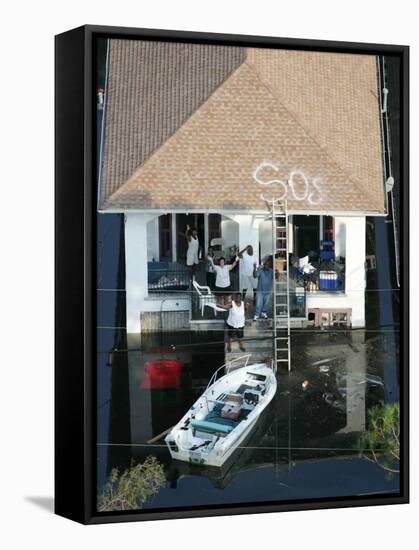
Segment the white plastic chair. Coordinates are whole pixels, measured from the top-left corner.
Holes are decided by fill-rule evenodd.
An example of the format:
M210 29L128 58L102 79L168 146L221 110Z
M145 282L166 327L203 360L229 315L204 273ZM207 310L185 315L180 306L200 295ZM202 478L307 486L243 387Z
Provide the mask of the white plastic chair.
M209 287L210 286L202 286L198 284L194 279L192 283L199 296L199 303L201 310L201 316L205 315L204 314L204 310L205 306L213 307L214 311L214 315L217 316L216 304L216 300L214 295Z
M219 246L223 247L225 243L225 240L222 238L212 238L210 242L210 246L217 247L215 246Z

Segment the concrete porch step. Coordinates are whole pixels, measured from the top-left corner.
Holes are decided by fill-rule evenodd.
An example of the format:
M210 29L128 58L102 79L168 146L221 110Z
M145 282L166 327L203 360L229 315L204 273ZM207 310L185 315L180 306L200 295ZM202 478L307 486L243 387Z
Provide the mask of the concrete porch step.
M259 362L264 361L268 359L272 359L273 355L271 347L270 349L262 350L257 352L249 350L247 346L245 352L232 350L232 352L227 352L225 356L225 362L231 361L240 357L247 354L251 354L249 359L249 363Z
M253 317L252 319L247 319L246 322L246 327L248 327L252 329L253 330L260 332L268 331L272 332L272 320L270 319L259 319L255 321L253 321Z

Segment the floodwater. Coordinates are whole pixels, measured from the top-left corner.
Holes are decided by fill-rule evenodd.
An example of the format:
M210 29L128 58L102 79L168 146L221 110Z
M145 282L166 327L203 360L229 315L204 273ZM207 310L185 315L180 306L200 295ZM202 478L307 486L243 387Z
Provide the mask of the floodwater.
M280 502L360 495L398 494L400 486L399 474L389 475L374 463L358 456L357 441L367 427L367 410L375 404L399 402L399 290L394 290L391 247L381 245L382 254L377 260L381 276L367 277L366 306L367 326L365 330L333 330L307 329L291 332L292 372L278 372L278 387L276 395L243 448L239 448L222 468L197 467L172 459L164 443L164 433L180 419L205 388L213 372L225 361L223 331L195 332L185 331L144 334L140 340L127 340L125 313L123 219L116 215L98 216L97 366L97 494L101 492L112 469L117 467L122 473L133 464L141 463L149 456L154 456L164 469L165 484L143 504L143 510L179 507L228 505L256 502ZM151 389L142 387L145 363L161 359L181 360L185 366L180 389ZM381 221L374 224L376 239L386 240L388 233Z
M397 388L386 387L386 364L397 372L398 358L398 344L392 331L375 332L367 339L364 331L325 333L308 331L295 334L292 339L293 371L279 372L277 394L256 426L250 439L243 448L239 448L221 469L195 466L171 459L162 438L157 438L180 419L204 389L213 371L224 362L224 336L221 331L206 332L156 333L142 337L141 344L130 342L131 351L98 354L98 375L97 488L100 492L112 468L116 467L121 471L151 455L163 465L166 481L164 486L144 504L143 509L208 505L237 504L245 502L271 502L392 493L399 492L399 474L388 476L379 466L358 456L357 441L366 426L366 412L371 406L390 400ZM168 358L182 361L186 366L180 389L142 389L145 362Z

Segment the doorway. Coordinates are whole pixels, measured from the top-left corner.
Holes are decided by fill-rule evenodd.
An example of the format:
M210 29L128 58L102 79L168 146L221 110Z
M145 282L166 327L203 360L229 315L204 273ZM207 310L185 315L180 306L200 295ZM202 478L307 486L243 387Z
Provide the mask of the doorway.
M294 237L294 251L297 257L301 258L308 255L311 258L315 258L319 256L320 236L320 216L293 215Z
M159 216L159 239L160 261L167 261L171 262L173 260L172 255L172 214L168 214Z
M197 229L200 247L204 247L205 230L204 227L204 214L195 214L176 214L176 219L177 237L176 241L177 261L184 264L186 263L186 255L188 246L185 234L187 226L189 225L191 229Z

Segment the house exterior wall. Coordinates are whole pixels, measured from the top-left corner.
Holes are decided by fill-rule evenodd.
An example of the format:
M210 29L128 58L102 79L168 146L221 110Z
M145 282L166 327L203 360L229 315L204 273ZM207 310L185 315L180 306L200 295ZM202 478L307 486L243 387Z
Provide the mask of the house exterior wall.
M345 256L345 293L326 292L322 291L313 293L307 293L306 305L307 309L317 308L326 309L345 309L350 308L352 311L352 327L363 327L365 324L365 272L366 236L365 217L335 217L336 229L336 255Z
M188 297L167 298L163 301L155 296L148 299L147 263L150 259L150 245L158 243L158 220L156 214L142 214L128 213L126 217L125 230L126 266L127 333L141 333L141 314L145 312L181 312L190 315L190 301ZM307 293L306 308L337 309L352 309L352 327L363 327L365 323L365 217L336 217L336 255L346 256L345 275L345 293L323 292ZM236 243L241 250L250 243L256 252L261 242L262 256L271 253L271 239L270 222L266 222L262 215L247 214L239 215L232 214L223 219L223 236L226 240L226 247ZM230 244L229 234L232 240Z
M127 213L125 225L126 284L126 304L127 330L128 334L140 333L142 329L142 316L144 323L144 329L159 330L163 318L167 318L171 312L182 312L183 317L190 317L190 297L167 297L160 299L154 296L148 298L148 268L147 263L152 260L151 253L155 254L154 258L158 260L158 214L143 214ZM165 327L169 326L166 321Z
M126 270L126 285L127 329L127 333L135 333L140 332L140 313L142 305L147 295L147 246L143 246L147 241L147 224L156 217L154 214L127 214L125 224L125 248Z

